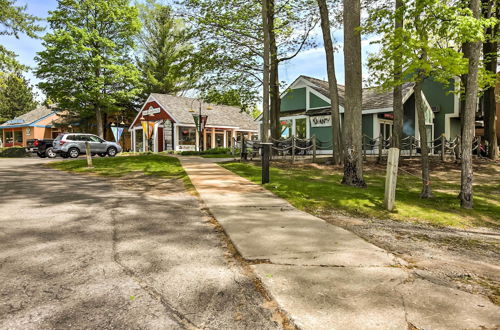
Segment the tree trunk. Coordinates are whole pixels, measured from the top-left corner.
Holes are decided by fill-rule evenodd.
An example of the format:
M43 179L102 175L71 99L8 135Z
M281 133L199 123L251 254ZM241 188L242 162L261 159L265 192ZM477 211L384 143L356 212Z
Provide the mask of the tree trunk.
M423 198L432 198L432 193L430 185L430 177L429 154L429 147L427 139L427 134L425 122L425 110L423 102L422 91L422 80L420 80L415 83L414 91L415 95L415 106L417 114L418 123L419 129L421 152L422 174L422 189L420 197Z
M333 158L333 162L337 165L341 163L343 147L342 143L340 119L339 106L339 98L336 75L335 73L334 54L333 45L330 28L330 22L326 0L317 0L321 18L321 22L327 66L327 70L329 86L329 91L331 103L332 132Z
M263 57L263 119L263 126L262 139L265 143L269 141L269 121L270 117L269 108L269 82L270 78L269 74L270 50L270 40L268 18L269 0L262 0L262 9L263 31L263 40L264 44Z
M271 134L272 138L278 140L281 136L280 113L279 70L278 49L276 39L276 34L274 29L275 21L275 17L274 10L275 0L268 0L269 7L267 15L268 15L268 22L270 50L270 107L271 119L270 117Z
M475 114L477 106L478 86L478 73L481 49L481 42L477 42L468 43L469 57L469 61L465 100L465 106L463 115L462 148L461 185L460 199L461 201L461 207L469 209L473 207L473 173L472 150L472 144L475 131ZM480 14L480 0L470 0L470 7L475 18L479 20Z
M347 185L359 187L367 187L363 177L362 148L362 75L361 52L360 17L360 0L344 0L343 18L344 20L344 51L345 73L345 109L343 130L344 136L344 175L342 183Z
M498 144L496 126L496 83L485 91L483 96L484 102L484 136L489 144L489 148L488 157L495 161L498 157ZM484 62L485 68L489 74L495 75L497 71L498 51L498 45L497 41L499 25L498 23L494 28L488 28L486 32L488 39L483 45ZM482 17L489 18L494 14L497 19L499 16L500 4L496 4L496 8L492 8L489 6L493 0L483 0L483 8L485 11Z
M403 92L402 85L396 85L393 91L393 133L392 137L391 146L397 148L401 148L401 143L403 132L404 106L403 108ZM396 0L395 5L396 18L395 19L395 29L400 31L403 27L403 16L400 12L403 6L403 0ZM401 80L402 68L401 62L397 58L394 62L394 77L395 81Z
M97 105L95 108L96 117L97 135L102 138L104 139L104 127L103 114L101 110Z

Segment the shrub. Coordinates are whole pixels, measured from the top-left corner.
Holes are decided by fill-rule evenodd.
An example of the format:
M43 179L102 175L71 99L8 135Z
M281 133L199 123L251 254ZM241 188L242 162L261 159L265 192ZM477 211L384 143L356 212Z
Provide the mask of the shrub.
M26 151L24 147L10 147L8 148L0 148L0 157L9 158L17 158L28 157L29 155Z

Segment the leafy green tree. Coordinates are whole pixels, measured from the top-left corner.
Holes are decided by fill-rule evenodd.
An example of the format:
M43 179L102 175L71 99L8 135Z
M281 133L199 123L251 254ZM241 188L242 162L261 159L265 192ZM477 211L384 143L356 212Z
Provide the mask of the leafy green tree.
M37 38L36 32L44 31L42 30L44 29L35 23L40 19L32 15L27 14L26 11L27 6L15 6L16 0L0 0L0 35L14 36L15 38L19 38L19 34L24 33L30 37ZM11 71L15 71L24 68L16 59L16 54L0 44L0 72Z
M175 16L171 7L159 4L154 0L149 0L144 4L139 5L140 17L142 24L142 29L138 38L140 49L138 64L141 71L145 94L155 93L176 94L194 88L200 76L198 62L198 57L194 47L193 33L189 31L182 19Z
M35 95L32 87L26 79L20 74L11 73L4 77L0 88L0 122L4 122L11 119L28 112L32 110L37 106L37 102L35 100Z
M140 91L139 72L131 57L135 45L134 38L140 30L137 7L130 5L129 0L59 0L57 10L51 11L48 19L52 31L43 37L44 50L38 53L36 75L43 80L39 87L63 109L75 112L82 117L94 116L96 120L97 132L100 136L104 135L104 115L123 111Z
M224 86L227 90L236 89L246 93L248 99L253 98L256 103L260 96L258 91L262 85L269 85L269 100L264 100L271 108L270 114L271 130L274 138L278 138L279 132L280 82L278 72L278 66L295 57L302 51L314 44L310 36L318 21L315 6L311 5L311 1L268 0L264 2L255 0L248 1L228 0L182 0L185 16L196 25L201 53L205 54L208 60L205 64L207 68L202 84L200 88L209 90L217 86ZM269 40L268 44L269 64L264 67L264 23L266 23ZM264 68L269 69L269 74L263 77ZM264 3L266 19L262 19ZM269 80L268 84L263 83Z
M243 92L243 94L238 90L235 89L225 90L212 89L208 91L203 93L202 97L205 102L210 103L239 107L244 111L252 111L255 105L252 100L248 100L244 99L245 95Z
M463 42L483 39L484 29L491 22L475 19L469 9L454 1L432 0L417 0L415 1L405 1L398 11L382 8L371 13L371 18L366 30L370 32L380 33L382 37L379 42L381 46L380 52L369 59L369 66L372 72L373 79L384 88L389 89L407 82L414 82L414 88L421 146L422 162L422 187L421 198L430 198L432 194L430 185L429 148L425 123L425 108L422 95L422 85L424 80L430 78L449 85L456 77L468 72L468 61L464 56L459 47ZM401 18L404 23L402 27L395 29L394 24L395 18Z

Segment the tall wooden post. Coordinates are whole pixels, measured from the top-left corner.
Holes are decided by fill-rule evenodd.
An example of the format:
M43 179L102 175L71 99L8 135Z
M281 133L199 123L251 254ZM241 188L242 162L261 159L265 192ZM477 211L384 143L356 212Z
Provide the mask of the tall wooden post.
M270 182L270 175L269 171L270 163L270 159L271 149L272 143L261 143L262 149L262 177L261 175L262 180L262 184L265 184Z
M413 155L413 141L414 137L412 136L409 137L410 151L410 159Z
M441 137L441 159L444 163L445 159L445 147L446 139L444 134L442 134Z
M385 185L384 206L388 211L392 211L394 207L396 190L398 169L399 155L399 148L390 148L388 153L387 166Z
M88 141L86 141L85 144L86 153L87 165L88 168L93 168L93 166L91 154L90 145Z
M295 161L295 156L296 142L295 138L292 134L292 147L291 152L292 150L291 161L293 165Z
M312 160L314 164L316 161L317 146L316 143L316 137L314 134L312 137L312 145L313 155L313 159Z
M378 159L378 163L381 163L382 161L382 152L384 145L383 137L381 133L379 136L379 142Z

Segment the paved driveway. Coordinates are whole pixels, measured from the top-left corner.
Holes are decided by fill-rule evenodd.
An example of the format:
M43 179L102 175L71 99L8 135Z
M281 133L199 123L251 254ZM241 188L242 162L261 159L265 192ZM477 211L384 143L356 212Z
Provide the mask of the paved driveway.
M101 329L106 328L162 329L195 328L229 329L248 328L268 329L280 327L272 319L272 311L263 307L263 298L256 290L251 279L243 274L240 268L229 256L220 234L216 232L204 216L196 198L186 193L177 181L164 181L158 185L141 185L147 178L134 178L133 185L113 184L99 177L74 175L43 168L45 160L31 159L0 159L0 329L81 328Z

